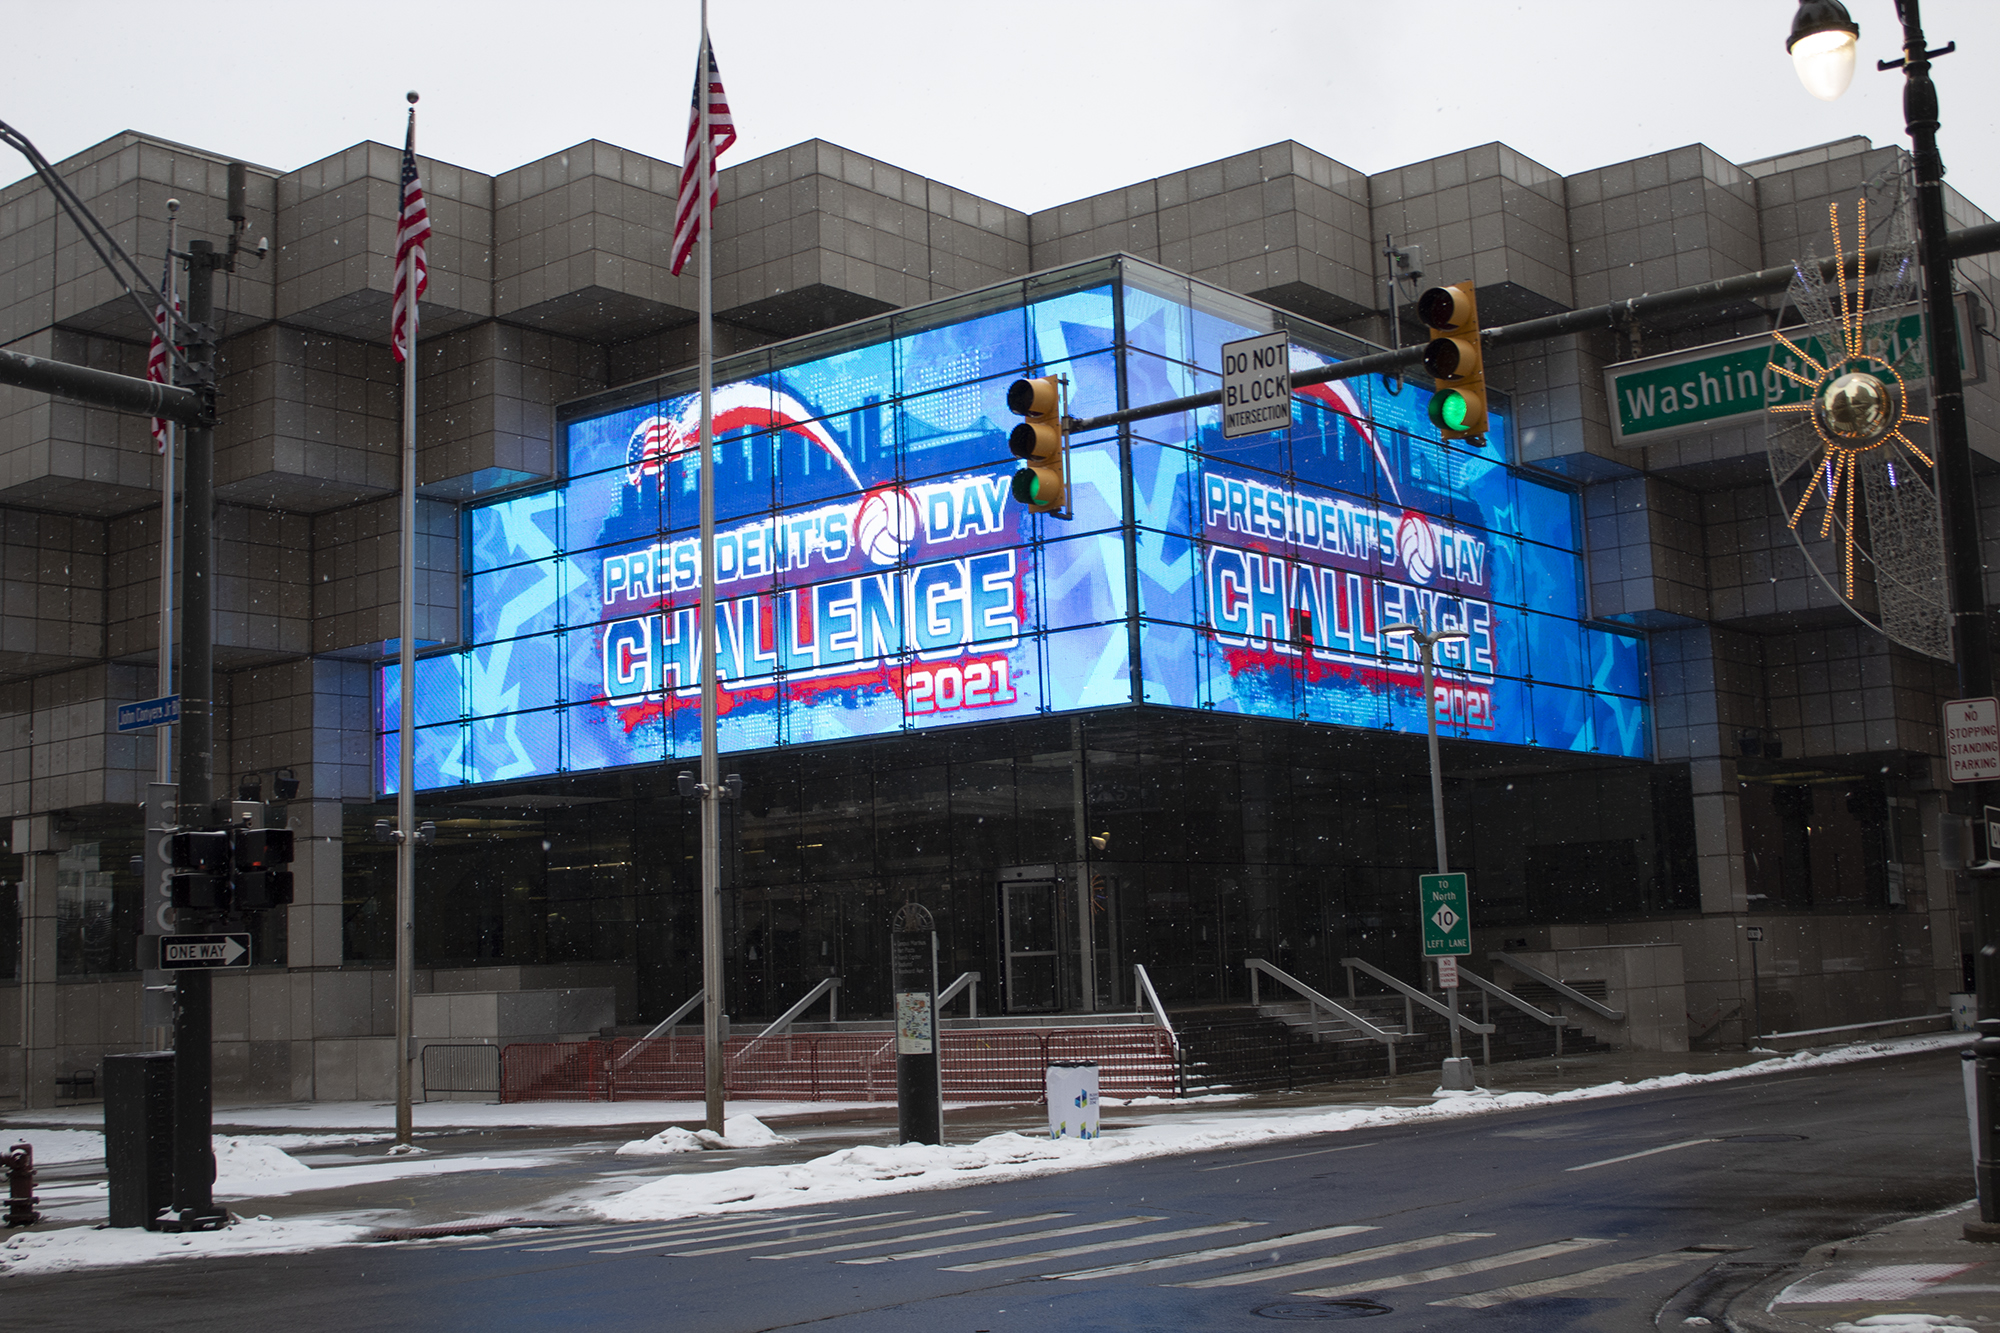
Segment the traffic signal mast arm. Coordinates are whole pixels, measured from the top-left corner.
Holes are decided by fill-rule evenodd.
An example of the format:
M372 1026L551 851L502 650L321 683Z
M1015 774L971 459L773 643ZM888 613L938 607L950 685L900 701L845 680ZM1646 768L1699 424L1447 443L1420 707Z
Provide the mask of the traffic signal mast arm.
M1650 318L1784 291L1795 277L1795 267L1787 265L1617 302L1482 330L1479 337L1486 348L1538 341L1589 330L1619 328ZM1420 345L1375 353L1322 367L1293 371L1291 378L1294 388L1395 371L1422 363L1426 348ZM1074 434L1220 404L1220 389L1069 422ZM1953 259L2000 251L2000 223L1990 223L1951 232L1947 250ZM1824 259L1819 265L1822 276L1833 277L1840 263L1835 259ZM1879 254L1871 251L1866 257L1871 265ZM1846 260L1851 273L1856 259Z

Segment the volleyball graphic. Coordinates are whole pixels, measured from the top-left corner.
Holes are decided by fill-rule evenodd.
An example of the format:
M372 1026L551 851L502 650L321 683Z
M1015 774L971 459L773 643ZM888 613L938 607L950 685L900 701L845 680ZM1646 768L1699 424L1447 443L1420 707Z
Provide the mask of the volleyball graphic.
M1396 546L1399 560L1407 576L1416 583L1428 584L1436 573L1438 562L1438 538L1430 523L1420 514L1406 510L1398 526Z
M908 493L896 487L883 487L869 492L861 502L855 525L855 542L876 565L893 565L915 539L920 519L918 505Z

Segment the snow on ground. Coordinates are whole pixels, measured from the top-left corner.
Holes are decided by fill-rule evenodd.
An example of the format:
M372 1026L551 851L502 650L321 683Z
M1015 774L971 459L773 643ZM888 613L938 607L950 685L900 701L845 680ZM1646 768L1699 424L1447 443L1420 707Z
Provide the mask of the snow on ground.
M1932 1333L1940 1329L1968 1329L1976 1326L1958 1316L1918 1313L1894 1313L1869 1316L1853 1322L1840 1322L1830 1326L1829 1333Z
M778 1134L765 1125L755 1115L726 1118L722 1135L709 1130L689 1131L678 1126L669 1126L653 1137L624 1144L616 1151L619 1156L654 1156L701 1151L708 1148L727 1149L797 1143L797 1139Z
M0 1245L0 1275L41 1274L91 1267L147 1262L166 1259L299 1252L356 1242L374 1228L334 1218L308 1218L273 1221L269 1216L240 1220L221 1231L186 1234L154 1232L130 1228L105 1229L83 1226L44 1231L20 1231Z
M903 1145L844 1149L802 1163L666 1176L590 1205L597 1213L618 1222L662 1220L691 1214L824 1204L959 1185L976 1175L979 1180L1015 1179L1180 1153L1240 1147L1265 1141L1618 1096L1960 1045L1967 1034L1947 1035L1799 1053L1716 1073L1671 1075L1551 1093L1436 1093L1431 1105L1363 1106L1186 1114L1108 1130L1096 1140L1044 1140L1009 1132L961 1145Z
M98 1160L104 1157L104 1143L101 1131L57 1129L29 1128L0 1135L0 1149L9 1149L24 1141L31 1145L37 1168L58 1164Z

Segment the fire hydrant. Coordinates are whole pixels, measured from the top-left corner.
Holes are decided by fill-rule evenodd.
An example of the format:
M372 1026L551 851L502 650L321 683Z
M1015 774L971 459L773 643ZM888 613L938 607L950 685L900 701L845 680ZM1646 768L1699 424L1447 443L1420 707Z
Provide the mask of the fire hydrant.
M34 1205L39 1201L33 1192L34 1183L33 1148L28 1142L20 1142L12 1150L0 1155L0 1165L4 1165L8 1172L9 1182L5 1226L12 1228L32 1225L42 1220Z

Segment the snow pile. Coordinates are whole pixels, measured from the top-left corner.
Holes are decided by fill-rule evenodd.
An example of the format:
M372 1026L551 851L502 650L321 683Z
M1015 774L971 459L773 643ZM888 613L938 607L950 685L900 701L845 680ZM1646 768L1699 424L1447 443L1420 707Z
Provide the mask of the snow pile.
M699 1151L709 1148L726 1149L769 1146L793 1143L798 1140L778 1134L753 1115L726 1118L723 1133L719 1135L707 1129L692 1131L676 1126L669 1126L651 1138L629 1142L617 1149L617 1155L634 1156L657 1156Z
M93 1267L178 1258L301 1252L362 1240L373 1228L325 1219L292 1219L281 1221L262 1217L237 1221L221 1231L177 1234L132 1228L73 1227L56 1230L15 1232L0 1248L0 1275L43 1274Z
M286 1177L310 1173L312 1169L266 1140L254 1137L217 1135L212 1140L217 1170L216 1190L235 1194L252 1193L255 1186Z
M1893 1313L1869 1316L1853 1322L1840 1322L1831 1326L1828 1333L1930 1333L1934 1330L1971 1328L1976 1326L1957 1316L1920 1313Z
M702 1151L705 1146L702 1140L693 1132L679 1126L669 1126L650 1138L627 1142L615 1151L617 1156L657 1156Z

